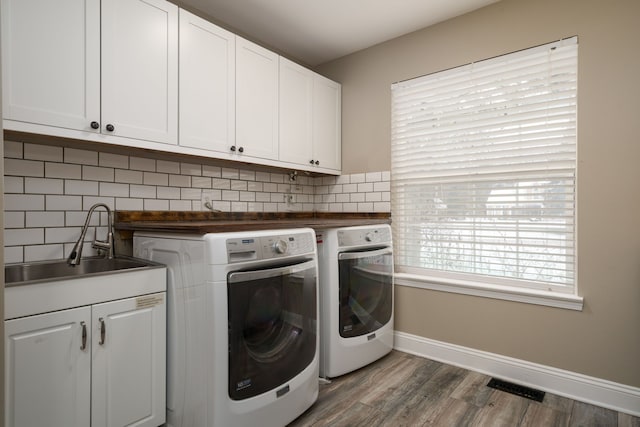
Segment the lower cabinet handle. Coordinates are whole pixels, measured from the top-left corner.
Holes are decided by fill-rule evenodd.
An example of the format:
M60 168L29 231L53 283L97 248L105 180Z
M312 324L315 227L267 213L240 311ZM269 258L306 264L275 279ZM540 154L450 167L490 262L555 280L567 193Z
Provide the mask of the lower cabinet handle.
M82 344L80 348L82 351L86 350L87 336L87 327L85 322L81 320L80 324L82 328Z
M99 343L100 345L104 345L105 344L106 326L103 318L99 318L100 326L100 339Z

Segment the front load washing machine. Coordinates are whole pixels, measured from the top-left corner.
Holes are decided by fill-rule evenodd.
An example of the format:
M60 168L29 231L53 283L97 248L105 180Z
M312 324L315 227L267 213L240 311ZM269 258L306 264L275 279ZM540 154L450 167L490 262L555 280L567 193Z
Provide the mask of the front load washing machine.
M392 350L394 321L393 261L391 229L388 224L316 230L320 281L320 376L327 378L339 376L360 368L382 357Z
M317 260L314 231L310 229L289 229L285 230L242 232L194 235L137 232L134 236L134 255L167 265L168 312L167 427L245 427L263 426L282 427L296 418L316 401L318 393L318 371L319 361Z

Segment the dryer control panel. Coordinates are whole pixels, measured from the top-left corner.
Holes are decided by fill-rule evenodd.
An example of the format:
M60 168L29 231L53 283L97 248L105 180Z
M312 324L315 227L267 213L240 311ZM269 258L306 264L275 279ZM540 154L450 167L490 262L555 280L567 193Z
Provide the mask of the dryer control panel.
M389 227L371 227L369 228L345 229L337 231L338 243L339 247L352 246L356 246L380 243L391 243L391 233Z
M226 240L227 256L229 263L243 262L255 260L262 260L292 256L310 254L314 252L315 236L309 232L293 233L287 234L256 237L231 238Z

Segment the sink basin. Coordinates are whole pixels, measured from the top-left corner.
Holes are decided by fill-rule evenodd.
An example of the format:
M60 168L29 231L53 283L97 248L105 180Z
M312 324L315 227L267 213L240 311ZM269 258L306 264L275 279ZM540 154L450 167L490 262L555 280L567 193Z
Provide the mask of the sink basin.
M93 257L86 257L81 260L80 264L74 267L67 264L66 260L59 260L5 265L4 316L6 320L123 299L132 298L142 307L146 302L147 295L166 291L166 266L150 261L126 257L119 257L112 259Z
M13 286L41 282L61 280L90 275L110 274L122 270L155 267L156 264L145 260L141 260L133 258L114 258L110 259L99 257L88 257L82 259L79 265L74 266L68 265L66 260L61 260L15 264L10 264L5 266L5 286Z

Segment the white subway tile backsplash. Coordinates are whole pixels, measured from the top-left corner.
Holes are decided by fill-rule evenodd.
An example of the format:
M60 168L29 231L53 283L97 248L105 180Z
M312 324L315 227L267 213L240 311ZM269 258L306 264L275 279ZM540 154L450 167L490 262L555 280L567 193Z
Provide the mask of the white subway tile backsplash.
M4 230L4 242L5 246L20 246L40 244L44 244L44 228L25 228L23 229L8 229Z
M156 199L156 188L158 188L154 186L142 185L130 185L129 190L130 196L135 198Z
M183 175L197 176L201 176L202 174L202 165L198 164L186 163L180 163L180 173Z
M221 176L222 178L231 180L232 179L239 179L239 173L238 169L232 168L221 168Z
M86 166L82 166L82 179L85 180L112 182L115 180L115 173L113 168L109 168L92 166L88 166L84 165Z
M178 162L169 161L161 160L157 160L156 165L156 171L161 173L176 174L180 174L180 163Z
M4 181L4 194L11 193L24 193L24 182L25 178L21 177L11 176L6 176L5 174Z
M64 163L70 163L88 165L98 166L98 152L86 150L82 150L70 148L64 148Z
M368 182L377 182L382 181L382 172L369 172L365 174L365 181Z
M169 180L168 185L172 187L191 187L191 181L192 177L191 176L179 175L169 175Z
M39 211L45 209L45 195L34 195L12 194L4 194L4 207L5 211Z
M49 244L47 245L41 245L25 246L24 251L24 262L32 262L56 259L61 259L65 258L64 245L60 244Z
M5 175L28 177L26 176L41 177L45 176L45 170L44 163L39 161L26 160L9 158L5 158L4 163Z
M109 153L99 153L98 160L98 165L104 167L108 167L120 169L129 169L129 158L128 156Z
M44 228L45 232L45 244L60 243L64 243L75 242L81 234L81 228L65 227L47 227L49 228ZM94 229L88 229L86 234L87 238L93 239L93 237L95 234Z
M13 211L11 212L4 212L4 229L11 228L25 228L25 212L21 211Z
M106 182L101 182L99 188L99 196L125 197L129 197L129 185L127 184L112 183Z
M64 193L67 195L80 195L95 196L99 195L99 182L93 181L69 180L65 180L64 189Z
M216 189L225 190L229 190L230 188L230 181L229 179L217 178L212 178L212 183L211 188Z
M154 185L167 186L169 183L169 175L164 173L144 172L143 175L143 184L148 185Z
M206 165L202 165L202 175L210 177L219 178L222 176L221 173L221 168L216 166Z
M4 155L5 159L8 158L16 158L23 159L23 144L19 142L4 140Z
M126 198L118 197L115 201L115 208L113 209L120 210L143 210L144 206L144 200L136 198Z
M46 195L46 211L57 211L78 210L83 210L82 201L82 196L62 195Z
M164 211L169 210L169 200L151 199L144 199L143 208L146 211Z
M194 176L192 177L191 178L191 185L192 187L201 188L212 188L212 179L209 177L198 176Z
M65 213L61 211L51 212L53 211L30 211L26 213L26 217L23 223L23 226L28 228L43 227L65 227ZM6 223L6 217L5 220Z
M46 162L45 165L45 176L49 178L82 179L82 166L80 165L59 163Z
M338 212L390 212L390 175L388 171L317 177L300 174L293 181L287 173L254 171L243 166L236 168L214 166L195 163L186 163L68 148L51 147L5 140L5 229L15 231L9 238L5 254L5 262L20 262L26 259L48 259L70 250L89 209L94 203L103 202L113 209L128 210L171 210L175 211L206 210L201 204L202 197L208 197L214 210L227 212L284 212L307 211ZM91 226L106 225L106 213L99 209L99 215L92 215ZM85 246L86 254L94 253L89 242ZM18 236L23 233L22 241Z
M5 246L4 251L4 260L5 264L14 263L19 263L24 262L24 246L15 246L11 247ZM27 246L28 249L31 246Z
M25 143L24 146L24 151L23 153L24 159L45 161L62 162L63 160L63 148L61 147L41 145L37 144Z
M143 171L137 171L121 169L115 169L115 179L114 177L115 182L123 183L136 184L143 184Z
M180 188L174 187L157 187L157 197L160 199L180 199Z
M156 172L156 160L152 159L137 157L129 157L129 169L136 170L148 172Z

